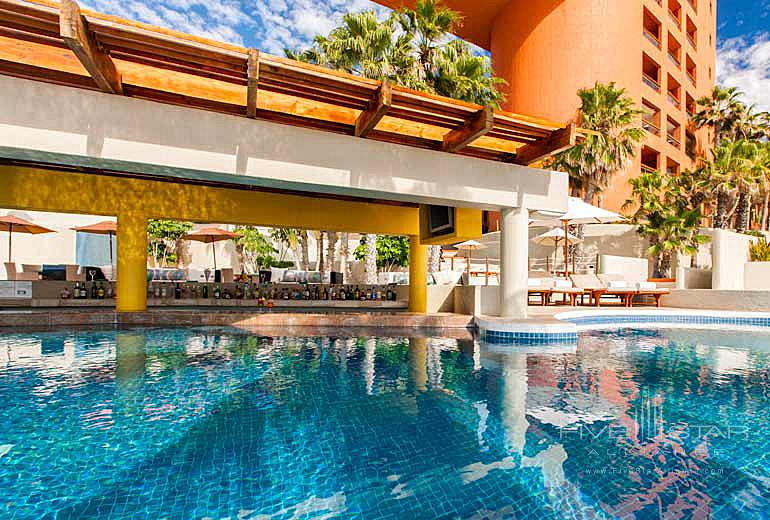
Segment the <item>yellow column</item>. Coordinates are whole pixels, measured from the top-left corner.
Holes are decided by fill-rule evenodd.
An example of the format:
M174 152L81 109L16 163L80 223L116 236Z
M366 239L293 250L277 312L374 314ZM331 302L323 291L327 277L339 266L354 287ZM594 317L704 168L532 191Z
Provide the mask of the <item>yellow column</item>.
M428 246L421 245L418 236L410 236L410 245L409 268L410 277L409 296L409 312L425 314L427 311L427 278Z
M147 219L145 215L134 213L120 213L117 220L117 294L116 311L121 312L142 312L147 310L147 299L146 295L147 279Z

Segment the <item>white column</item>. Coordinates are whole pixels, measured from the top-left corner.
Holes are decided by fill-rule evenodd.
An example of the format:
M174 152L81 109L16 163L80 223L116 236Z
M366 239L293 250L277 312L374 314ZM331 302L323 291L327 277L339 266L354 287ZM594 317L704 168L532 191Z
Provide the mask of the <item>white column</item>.
M501 256L500 267L500 317L507 318L525 319L527 315L527 305L528 249L529 245L528 226L528 210L524 207L502 209L500 251Z

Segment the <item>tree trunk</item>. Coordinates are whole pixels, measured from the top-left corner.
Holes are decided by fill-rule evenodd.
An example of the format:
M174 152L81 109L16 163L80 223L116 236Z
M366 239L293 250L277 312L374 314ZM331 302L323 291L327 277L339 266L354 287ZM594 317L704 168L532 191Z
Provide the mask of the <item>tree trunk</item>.
M761 220L760 225L762 231L767 231L768 227L768 210L770 206L770 191L765 194L762 205L761 214Z
M729 200L729 195L727 192L720 190L717 196L717 205L716 212L713 218L713 227L719 229L726 229L727 225L727 215Z
M671 274L672 256L670 252L665 252L660 255L656 276L660 278L669 278Z
M377 235L373 234L368 234L365 241L366 245L366 255L365 259L366 275L366 285L376 285L378 280L377 265Z
M328 239L325 269L323 274L325 279L330 279L330 273L334 270L335 262L335 254L337 238L337 233L332 231L327 231L327 241Z
M316 257L317 255L316 271L320 272L324 272L324 231L318 231L316 235Z
M300 232L300 236L301 260L301 269L299 270L308 271L309 269L309 243L308 233L305 229Z
M740 192L738 199L738 204L736 212L736 229L739 233L747 230L749 225L750 210L750 199L748 193Z
M340 250L339 259L340 265L338 271L343 274L343 282L346 284L350 277L349 264L349 234L345 232L340 234Z
M428 253L428 269L429 275L440 271L441 246L436 245L434 246L430 246Z

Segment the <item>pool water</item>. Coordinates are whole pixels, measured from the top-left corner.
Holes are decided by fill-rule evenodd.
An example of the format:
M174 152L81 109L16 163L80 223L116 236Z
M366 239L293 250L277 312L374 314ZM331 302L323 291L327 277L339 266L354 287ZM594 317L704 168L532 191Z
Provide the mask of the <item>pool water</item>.
M429 337L265 337L254 331L231 328L150 329L0 334L0 518L229 519L257 520L355 518L371 519L620 518L762 518L770 509L770 333L625 330L582 334L578 345L493 346L469 338Z

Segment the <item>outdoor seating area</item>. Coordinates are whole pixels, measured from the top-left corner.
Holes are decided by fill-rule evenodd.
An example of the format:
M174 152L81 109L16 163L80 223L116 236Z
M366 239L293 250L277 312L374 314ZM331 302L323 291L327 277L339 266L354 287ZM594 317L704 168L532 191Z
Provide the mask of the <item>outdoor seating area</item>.
M659 288L656 283L647 281L636 281L630 280L619 274L572 274L568 279L556 277L546 273L533 273L528 280L528 296L538 298L541 306L556 304L553 296L562 296L561 302L572 307L576 306L579 298L581 305L600 307L610 301L618 306L629 308L641 304L653 305L660 308L663 296L670 294L669 290L665 288Z

